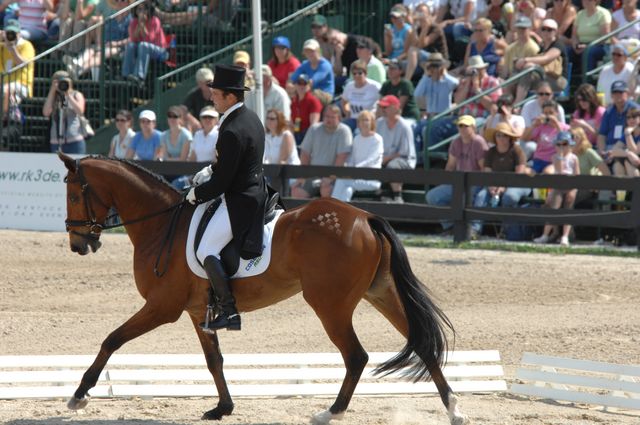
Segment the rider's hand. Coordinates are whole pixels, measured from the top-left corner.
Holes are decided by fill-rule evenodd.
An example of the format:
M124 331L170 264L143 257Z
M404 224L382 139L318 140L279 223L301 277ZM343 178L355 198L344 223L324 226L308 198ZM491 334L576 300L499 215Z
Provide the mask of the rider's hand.
M206 182L210 179L213 172L211 166L209 165L205 167L202 170L195 174L193 178L193 184L196 185L196 186Z
M196 203L195 187L192 187L187 194L185 198L190 204L195 205Z

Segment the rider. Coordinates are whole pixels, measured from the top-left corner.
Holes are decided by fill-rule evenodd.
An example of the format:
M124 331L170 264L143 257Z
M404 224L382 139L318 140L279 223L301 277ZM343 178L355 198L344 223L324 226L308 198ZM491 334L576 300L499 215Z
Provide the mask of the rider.
M212 99L218 112L223 114L219 124L219 135L216 147L217 161L198 172L194 177L195 186L187 193L186 200L192 204L201 204L221 196L222 202L209 223L198 249L198 257L205 269L221 312L211 323L200 324L204 332L211 333L218 329L240 330L241 322L229 284L229 276L220 259L220 252L233 239L239 249L242 258L249 259L262 255L263 221L267 190L264 180L262 163L265 137L264 127L256 114L244 105L244 92L250 89L244 86L246 69L237 66L217 65L214 80L208 84L212 91Z

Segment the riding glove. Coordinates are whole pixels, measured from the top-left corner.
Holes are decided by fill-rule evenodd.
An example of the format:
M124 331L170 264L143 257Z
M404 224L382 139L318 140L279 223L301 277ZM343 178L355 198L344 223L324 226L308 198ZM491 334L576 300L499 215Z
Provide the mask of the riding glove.
M196 203L195 187L192 187L187 194L185 199L194 206Z
M196 186L206 182L210 179L213 172L210 164L209 166L206 166L200 171L194 175L193 180L193 184L196 185Z

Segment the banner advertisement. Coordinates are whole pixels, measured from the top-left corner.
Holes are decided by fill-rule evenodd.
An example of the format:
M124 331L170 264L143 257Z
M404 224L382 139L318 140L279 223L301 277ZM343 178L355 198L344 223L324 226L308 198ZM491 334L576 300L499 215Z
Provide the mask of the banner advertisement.
M66 186L63 181L67 171L57 155L49 153L10 153L0 152L0 228L24 230L57 231L65 231L66 205Z

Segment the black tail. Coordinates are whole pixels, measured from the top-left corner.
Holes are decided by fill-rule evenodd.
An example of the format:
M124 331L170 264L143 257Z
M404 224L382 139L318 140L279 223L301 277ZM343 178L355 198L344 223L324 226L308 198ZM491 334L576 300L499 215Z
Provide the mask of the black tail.
M429 379L429 367L436 365L443 366L448 348L446 328L450 329L455 336L453 325L444 313L432 300L429 291L414 274L409 263L406 252L396 233L387 221L379 216L369 217L369 223L372 229L380 235L385 237L391 245L390 269L406 315L409 329L407 343L400 353L375 369L374 373L385 375L409 366L406 375L415 381Z

